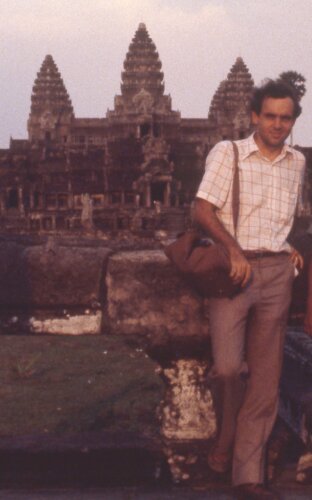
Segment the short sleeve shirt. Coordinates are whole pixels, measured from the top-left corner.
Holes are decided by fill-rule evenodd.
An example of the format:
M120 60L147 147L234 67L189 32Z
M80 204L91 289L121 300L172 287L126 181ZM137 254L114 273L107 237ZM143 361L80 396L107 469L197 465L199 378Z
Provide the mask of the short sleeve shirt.
M239 215L236 234L237 241L244 250L265 250L276 251L289 250L287 239L292 226L297 207L301 204L302 190L305 166L305 159L303 154L285 144L279 156L272 161L262 156L252 134L252 136L237 142L239 157L239 178L240 182ZM216 206L216 214L229 232L234 235L232 211L232 189L234 156L233 147L230 141L222 141L215 146L208 155L206 162L205 172L196 196L205 200Z

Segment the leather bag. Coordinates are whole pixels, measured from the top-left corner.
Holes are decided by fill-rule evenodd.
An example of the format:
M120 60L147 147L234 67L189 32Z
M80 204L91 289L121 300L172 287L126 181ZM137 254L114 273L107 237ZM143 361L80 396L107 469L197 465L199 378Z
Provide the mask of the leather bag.
M234 297L241 289L240 285L234 284L229 275L230 269L230 260L227 252L225 248L222 244L210 242L202 239L199 230L195 229L191 229L183 233L173 242L164 248L165 254L185 279L198 293L205 297ZM237 225L239 208L239 183L238 152L237 145L232 141L234 153L232 195L232 207L234 230L235 238Z

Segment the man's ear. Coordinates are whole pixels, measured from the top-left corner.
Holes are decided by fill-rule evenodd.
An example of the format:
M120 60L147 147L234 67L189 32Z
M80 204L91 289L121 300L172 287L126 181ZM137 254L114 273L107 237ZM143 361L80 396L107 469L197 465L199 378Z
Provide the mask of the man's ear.
M257 125L259 121L259 115L254 111L252 111L251 114L251 121L253 125Z

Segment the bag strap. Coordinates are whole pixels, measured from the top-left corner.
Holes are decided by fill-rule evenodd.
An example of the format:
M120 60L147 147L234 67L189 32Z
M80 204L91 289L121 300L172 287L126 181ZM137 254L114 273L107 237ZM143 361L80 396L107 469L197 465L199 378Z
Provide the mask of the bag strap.
M240 193L239 178L239 170L238 165L239 157L237 144L233 140L232 143L234 153L233 168L233 174L232 197L232 211L233 219L234 235L236 240L237 225L238 223L239 209L239 197Z

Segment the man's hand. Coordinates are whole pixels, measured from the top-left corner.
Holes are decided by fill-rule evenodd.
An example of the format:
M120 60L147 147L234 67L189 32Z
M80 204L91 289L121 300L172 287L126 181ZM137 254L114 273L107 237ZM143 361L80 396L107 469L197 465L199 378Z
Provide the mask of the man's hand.
M247 284L250 279L251 275L251 265L242 253L239 248L232 247L229 251L231 266L230 276L235 284L240 284L243 288Z
M212 204L204 200L197 198L196 201L193 214L195 221L209 234L210 234L215 241L222 243L227 250L229 255L231 267L230 276L235 284L240 284L243 288L247 283L251 276L251 266L243 254L241 249L234 238L224 227L216 215L216 207Z
M304 260L301 254L293 247L291 247L290 259L299 272L300 271L303 269L304 264Z

